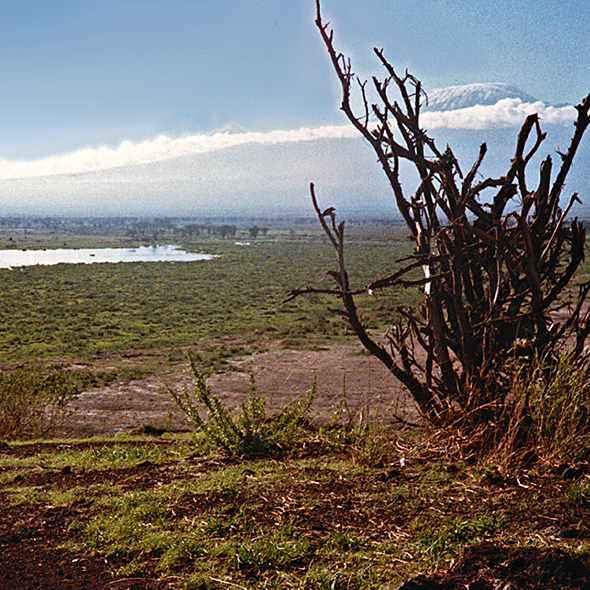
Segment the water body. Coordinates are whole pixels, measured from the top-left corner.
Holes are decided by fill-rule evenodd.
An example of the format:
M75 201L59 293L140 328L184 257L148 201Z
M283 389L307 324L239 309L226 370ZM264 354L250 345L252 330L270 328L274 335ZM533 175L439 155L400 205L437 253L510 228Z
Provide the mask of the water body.
M0 268L8 268L37 265L53 265L62 263L71 264L81 264L131 262L161 262L165 261L180 262L207 260L214 258L214 255L199 253L186 252L178 246L170 245L155 246L131 248L64 249L28 250L0 250Z

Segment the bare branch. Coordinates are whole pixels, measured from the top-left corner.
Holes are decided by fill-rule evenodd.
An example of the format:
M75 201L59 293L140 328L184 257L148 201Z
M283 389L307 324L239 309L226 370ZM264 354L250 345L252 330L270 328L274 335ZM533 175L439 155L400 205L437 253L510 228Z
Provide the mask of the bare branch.
M516 354L530 362L536 357L556 355L571 331L575 332L574 354L581 355L585 339L590 335L590 311L583 313L590 286L580 289L561 328L551 322L555 311L568 313L564 303L572 292L571 281L584 258L586 234L583 224L568 218L578 197L574 194L563 211L559 208L561 193L584 134L590 125L590 94L578 105L574 134L552 184L552 158L543 158L538 176L529 173L530 166L546 138L536 114L529 115L518 133L513 157L504 176L478 179L487 150L485 142L465 176L450 146L443 153L420 125L422 101L427 99L420 82L410 74L399 75L380 49L374 49L384 76L372 76L372 87L355 77L351 61L336 50L330 25L321 20L320 1L316 0L316 22L342 89L341 109L373 150L391 188L398 209L415 242L415 255L398 262L390 274L375 280L362 288L350 288L344 257L344 222L337 223L334 208L320 209L312 183L312 202L320 223L335 252L339 268L327 273L336 283L337 289L301 289L290 292L287 300L309 292L337 296L343 303L340 314L347 319L360 341L406 386L427 418L438 425L462 424L467 427L506 423L503 415L517 367ZM355 304L356 297L382 288L419 287L424 297L423 317L408 309L387 335L387 350L368 334ZM416 172L416 183L409 189L401 185L400 170L409 165ZM363 109L359 115L353 112L350 93L355 89ZM420 279L411 273L422 271Z

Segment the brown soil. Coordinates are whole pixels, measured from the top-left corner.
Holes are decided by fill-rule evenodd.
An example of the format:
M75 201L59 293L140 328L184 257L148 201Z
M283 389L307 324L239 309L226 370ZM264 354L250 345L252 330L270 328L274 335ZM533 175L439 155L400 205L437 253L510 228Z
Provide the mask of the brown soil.
M69 506L48 507L36 504L22 505L6 505L0 500L0 590L105 590L109 589L126 590L154 590L168 586L148 577L122 578L111 573L113 566L100 557L87 554L76 554L60 547L63 543L77 540L77 532L70 530L70 525L76 521L85 521L92 511L92 501L78 501ZM92 482L107 481L115 484L122 480L131 482L138 473L145 472L144 468L139 467L135 469L91 472L87 474L76 474L68 471L27 476L13 483L44 486L57 485L66 488L73 485L88 485ZM0 450L0 454L35 453L42 449L46 450L56 445L28 445L24 448L11 447ZM144 485L155 484L152 475Z
M573 557L558 549L523 548L503 549L487 543L483 543L465 549L451 570L443 575L430 577L420 576L405 583L397 590L559 590L587 590L590 586L590 572L588 558Z
M234 360L233 365L247 372L230 372L211 378L213 389L228 403L240 403L248 391L248 370L254 370L259 391L267 395L271 409L279 407L309 389L314 373L318 380L318 391L313 409L316 420L329 420L340 402L343 420L355 421L364 418L387 421L393 412L411 421L418 419L416 409L376 360L362 353L356 345L338 345L326 350L288 350L274 344L267 351ZM117 577L111 573L118 563L93 555L72 553L60 546L79 540L80 528L70 526L76 522L87 522L94 510L92 500L80 500L67 506L47 506L36 504L8 505L0 491L0 590L140 590L155 590L169 587L166 582L149 576ZM450 570L443 575L413 578L401 586L402 590L519 590L548 589L579 590L590 587L590 572L587 557L573 557L557 549L508 549L482 544L465 550ZM140 430L146 426L182 429L191 426L177 410L164 388L165 383L175 386L191 384L187 367L181 366L140 380L118 383L84 392L73 405L73 412L61 433L74 437ZM147 462L132 468L85 471L74 468L32 470L10 485L68 488L110 482L126 489L139 489L170 482L179 477L173 462L154 465ZM358 528L371 536L362 505L356 506L355 494L371 481L342 482L328 489L317 488L317 509L307 515L305 525L311 531L326 531L333 525ZM264 497L265 509L256 505L263 500L235 494L228 498L208 496L205 500L210 506L251 503L259 520L289 509L284 498L296 504L299 497L309 497L310 489L300 490L293 484L287 493ZM33 455L41 451L69 444L110 444L72 441L18 446L0 444L0 455ZM380 524L373 533L381 536L387 526L395 528L399 518L394 505L378 507ZM220 462L206 461L195 467L200 472L219 468ZM202 506L187 505L182 516L191 517L191 511L202 510ZM151 444L167 444L156 439ZM313 447L304 452L313 453Z
M266 396L269 412L277 409L309 391L315 374L317 381L317 393L312 409L312 418L325 422L333 417L339 407L341 420L348 422L363 419L378 421L392 421L395 415L409 421L418 421L418 413L410 397L404 392L379 361L367 354L357 345L334 345L321 350L295 350L283 348L279 343L270 343L265 351L237 358L229 362L229 371L212 376L209 381L213 391L228 405L237 405L246 399L249 389L249 372L253 370L257 390ZM168 369L144 379L114 383L107 387L92 389L80 395L71 406L72 414L57 434L72 436L85 436L137 431L146 426L175 430L190 429L190 424L178 409L166 389L166 385L178 388L190 387L192 378L187 363L173 369Z

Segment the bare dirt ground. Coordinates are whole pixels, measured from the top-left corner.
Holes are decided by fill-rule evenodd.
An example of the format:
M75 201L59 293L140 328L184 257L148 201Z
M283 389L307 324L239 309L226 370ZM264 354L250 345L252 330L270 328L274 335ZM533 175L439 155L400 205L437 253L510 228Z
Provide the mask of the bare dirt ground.
M231 359L228 372L213 375L208 381L214 393L229 405L237 405L245 400L249 391L249 372L253 372L258 392L266 395L268 411L272 412L309 391L315 377L317 381L317 391L312 410L312 420L324 422L330 420L338 410L341 420L347 422L365 419L376 421L392 421L398 416L409 422L418 421L419 417L413 401L378 360L367 354L358 345L336 344L322 350L295 350L284 348L278 343L270 343L265 351ZM73 436L85 436L137 431L146 426L176 430L190 428L190 424L176 406L166 387L182 388L191 386L192 376L187 362L173 369L166 369L143 379L116 382L106 387L94 388L82 393L71 405L71 415L58 434Z
M337 344L323 350L292 350L270 342L264 351L233 358L228 364L236 370L214 375L209 381L213 389L227 404L239 404L248 395L249 371L254 372L258 391L266 394L270 412L308 391L315 375L317 379L317 392L313 408L313 420L329 421L339 407L341 421L354 422L365 418L387 422L396 415L415 422L419 417L414 404L378 361L366 354L356 345ZM94 511L91 498L62 506L35 504L10 505L0 501L0 589L23 590L42 588L48 590L164 589L166 582L146 573L136 576L123 577L112 574L114 563L108 563L98 555L71 553L60 545L76 540L81 533L72 523L87 521ZM432 576L419 576L400 586L400 590L455 590L467 588L482 590L590 589L590 571L587 555L571 556L558 549L542 548L505 548L481 544L465 549L448 572ZM189 387L192 379L187 362L173 366L166 366L143 379L115 382L108 386L89 389L75 399L68 421L62 425L60 434L75 437L142 431L146 426L171 430L190 428L190 424L176 407L165 387ZM148 461L133 468L81 471L73 469L32 471L9 482L9 486L21 485L64 488L107 482L139 490L176 478L175 470L167 464L153 465ZM342 510L336 505L361 493L378 474L369 472L362 480L341 483L341 489L317 489L317 502L322 508L308 524L311 529L326 530L335 523L341 527L357 526L367 532L366 506L359 511ZM40 443L20 446L0 444L0 455L31 455L64 443ZM393 523L400 518L398 506L388 503L380 508L384 521ZM276 501L296 495L295 483L285 481L285 489L277 491ZM223 503L256 503L257 498L232 497L219 499ZM146 361L153 353L145 350L134 355L133 363ZM110 357L96 360L94 365L104 367L111 361ZM202 469L214 469L222 463L203 464ZM92 368L92 361L82 361L85 368ZM338 502L330 501L335 494L344 499ZM262 519L269 508L257 512ZM92 441L74 444L107 444Z

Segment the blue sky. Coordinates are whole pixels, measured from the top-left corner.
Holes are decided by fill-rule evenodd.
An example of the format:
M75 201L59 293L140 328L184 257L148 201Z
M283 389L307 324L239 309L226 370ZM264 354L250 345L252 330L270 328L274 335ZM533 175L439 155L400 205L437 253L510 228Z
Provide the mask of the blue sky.
M105 147L115 150L125 141L129 152L143 142L206 135L233 125L252 133L343 125L336 81L314 25L315 1L309 0L3 0L0 4L0 179L3 165L29 163L29 169L41 160L86 149L85 159L96 157L89 150ZM380 46L400 72L407 67L421 79L427 90L450 85L489 82L511 83L546 103L578 103L590 90L590 5L580 1L550 0L323 0L324 18L333 22L337 46L352 56L357 72L365 76L378 68L371 47ZM100 213L105 191L93 193L92 187L108 185L110 192L121 191L121 170L100 177L95 169L73 167L67 171L85 175L77 189L70 180L60 185L54 172L44 190L30 180L19 183L16 173L4 174L11 181L0 189L0 215L3 195L16 195L28 208L60 207L59 194L64 195L64 212L69 212L77 191L95 195L80 213ZM244 179L244 168L252 168L251 159L270 157L241 148L233 155L219 152L219 162L207 155L212 178L207 178L207 168L193 159L184 164L201 169L192 175L184 167L186 199L191 193L189 178L200 177L204 193L219 194L210 187L223 184L225 195L237 190L229 181L236 163L235 177L260 187L265 181L263 169L256 178ZM134 181L149 193L149 180L137 166L129 168L121 198L139 201L132 188ZM337 158L340 149L352 168L370 161L370 155L359 155L348 145L332 148ZM115 161L121 150L109 156L109 170L131 165L129 160ZM307 155L298 152L298 165L313 172L315 163L304 163ZM224 166L223 183L215 185L216 166ZM165 175L181 174L177 159ZM296 192L302 179L297 175L290 186ZM273 186L280 168L267 181ZM166 191L167 199L173 199L171 184ZM144 156L133 163L150 164ZM285 184L280 190L286 195L290 189ZM276 166L288 165L289 157Z

